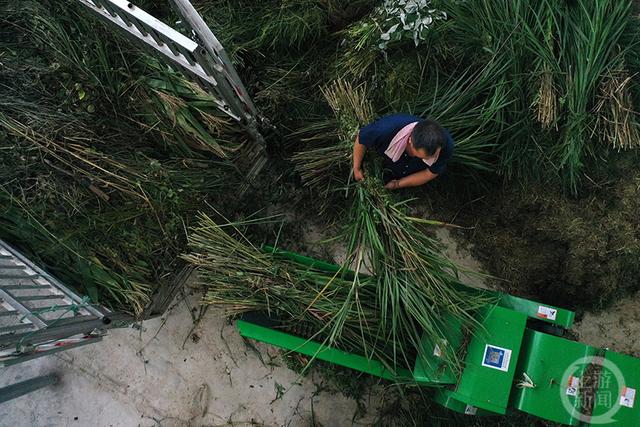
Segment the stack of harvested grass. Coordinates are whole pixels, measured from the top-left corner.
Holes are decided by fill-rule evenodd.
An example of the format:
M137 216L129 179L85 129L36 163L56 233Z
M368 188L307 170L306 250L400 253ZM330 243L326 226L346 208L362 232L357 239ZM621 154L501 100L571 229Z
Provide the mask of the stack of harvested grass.
M368 92L365 85L355 88L343 80L338 80L321 90L325 98L335 114L335 120L324 121L320 123L313 124L298 133L312 135L303 141L313 147L297 153L292 156L296 171L301 175L304 184L326 194L333 189L343 187L346 183L347 172L351 161L351 152L358 129L373 119L373 109L367 97ZM317 135L320 130L323 134Z
M627 23L630 6L630 1L614 1L592 2L581 0L576 6L567 8L564 21L559 21L557 25L565 36L561 48L564 55L563 68L568 71L566 85L566 122L564 138L558 148L559 164L566 175L566 179L571 189L576 193L586 153L596 154L599 150L588 144L594 124L590 113L597 96L601 79L609 72L611 66L620 63L617 59L623 55L624 49L619 46L619 41Z
M211 161L185 158L175 159L159 156L153 145L133 144L135 151L118 148L118 138L125 138L114 130L109 139L100 138L85 122L45 104L34 104L13 97L0 116L0 129L5 134L0 146L0 234L42 262L70 284L80 286L92 299L122 310L140 313L158 283L168 280L176 266L175 260L186 241L185 230L189 213L201 208L208 192L219 189L222 167L229 177L233 176L230 169Z
M143 79L137 100L142 109L137 115L143 128L160 136L165 148L187 155L206 153L223 159L236 157L247 137L237 130L234 139L228 138L235 128L232 118L222 116L213 97L205 92L197 85L184 77L166 69L155 62L150 62L150 68L155 71L149 74Z
M623 149L636 148L640 146L640 123L638 123L638 114L634 107L630 89L632 78L622 63L618 69L611 69L606 77L601 81L599 91L600 91L599 100L595 107L597 118L595 129L614 148L619 150Z
M356 274L352 279L342 272L332 274L280 258L276 254L264 253L247 240L240 229L248 223L240 223L219 225L203 214L198 226L193 229L189 239L192 252L183 258L198 268L200 281L206 291L204 301L222 309L228 316L253 311L267 312L271 318L282 321L283 328L292 326L311 331L309 338L380 361L392 372L402 369L412 369L416 358L423 352L420 342L423 332L429 337L441 337L444 324L442 316L462 308L452 296L452 290L439 289L444 294L436 294L434 264L439 260L431 258L432 265L418 265L421 271L430 271L432 283L412 283L411 273L387 270L386 275L369 277ZM470 310L488 302L480 294L460 292L468 302L463 309ZM445 359L453 368L457 368L458 349L445 348ZM420 239L419 235L412 236L404 235L412 240L400 242L398 249L405 249ZM405 259L412 258L412 254L407 252ZM446 310L439 310L446 305Z

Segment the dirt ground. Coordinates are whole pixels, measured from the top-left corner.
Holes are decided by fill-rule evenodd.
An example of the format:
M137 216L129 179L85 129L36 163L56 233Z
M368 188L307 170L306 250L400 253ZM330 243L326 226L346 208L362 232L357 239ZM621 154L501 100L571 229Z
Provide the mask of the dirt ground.
M179 299L172 309L161 318L144 322L139 329L113 329L102 342L35 360L0 370L0 387L40 375L58 373L62 379L59 385L42 389L0 405L0 426L25 427L35 426L162 427L212 426L310 426L370 425L380 400L375 390L362 396L362 404L345 395L315 370L303 378L288 368L280 350L268 345L243 340L235 327L214 311L208 311L194 328L193 319L197 312L198 295L192 295L185 299Z
M603 310L596 312L586 312L580 321L576 322L572 330L576 333L580 341L597 347L608 348L640 358L640 292L620 301Z
M601 348L606 348L640 358L640 292L623 298L604 309L591 311L581 312L571 331L579 342ZM474 271L486 273L486 269L472 254L473 248L460 243L447 228L438 229L436 234L446 248L446 254L461 267ZM497 289L500 282L476 275L467 276L467 283L479 287ZM504 281L504 288L508 288L509 284Z

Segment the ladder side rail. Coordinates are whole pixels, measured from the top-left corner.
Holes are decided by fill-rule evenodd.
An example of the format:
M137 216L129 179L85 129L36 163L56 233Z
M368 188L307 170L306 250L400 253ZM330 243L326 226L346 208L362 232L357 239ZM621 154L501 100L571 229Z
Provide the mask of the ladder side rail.
M171 0L188 25L196 34L209 54L218 61L228 75L234 91L247 107L250 115L257 117L258 113L248 93L234 67L224 48L215 36L191 3L187 0Z
M238 116L240 121L247 121L247 113L243 104L223 73L221 67L215 63L203 48L201 48L196 52L196 57L205 72L216 80L216 87L214 88L227 103L232 112L237 116ZM207 89L208 85L203 88Z
M124 0L77 0L99 17L108 22L116 25L132 40L161 59L168 60L188 75L206 90L211 90L221 99L214 99L218 108L235 120L241 122L245 110L237 103L237 97L228 88L220 89L220 83L228 84L221 71L202 66L208 62L202 59L202 48L195 42L152 16L143 10Z
M37 358L51 355L60 352L69 350L91 344L97 343L102 341L102 336L96 336L76 342L50 348L45 350L41 350L31 353L16 354L6 357L0 356L0 367L8 367L32 360Z
M100 330L116 328L128 323L133 323L136 319L131 315L124 313L112 313L108 318L102 317L98 318L90 316L79 316L72 321L68 321L58 326L53 324L44 329L17 334L10 334L0 335L0 348L6 348L19 343L36 345L44 342L66 338L80 334L89 334L97 329Z

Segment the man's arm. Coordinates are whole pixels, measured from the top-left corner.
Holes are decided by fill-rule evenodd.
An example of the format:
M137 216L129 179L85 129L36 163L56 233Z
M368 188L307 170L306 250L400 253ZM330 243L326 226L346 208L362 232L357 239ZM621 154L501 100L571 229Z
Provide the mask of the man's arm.
M389 182L385 185L385 188L390 189L394 189L412 187L423 185L439 176L427 169L412 174L402 178L398 180L393 180Z
M362 169L362 164L366 150L366 147L360 143L359 138L359 132L355 140L354 144L353 155L353 168L354 178L358 181L362 181L364 178L364 173Z

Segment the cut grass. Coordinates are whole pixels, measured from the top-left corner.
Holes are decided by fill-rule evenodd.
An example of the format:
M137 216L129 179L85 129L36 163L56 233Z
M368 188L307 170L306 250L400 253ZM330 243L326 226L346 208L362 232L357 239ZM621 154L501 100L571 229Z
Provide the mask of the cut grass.
M392 372L402 369L412 369L416 358L422 352L420 341L422 334L442 336L441 311L437 317L432 317L441 305L432 298L449 297L441 300L449 312L456 314L455 308L462 309L453 296L453 291L440 289L442 296L432 284L410 281L418 275L390 269L372 277L361 275L357 265L353 279L340 272L331 274L261 251L245 237L242 229L256 221L218 224L203 214L198 226L193 228L189 238L191 252L183 257L198 268L200 281L206 292L204 301L221 309L228 315L235 315L251 311L265 311L271 318L283 322L284 328L294 324L298 330L307 329L311 331L309 338L380 361ZM439 281L438 274L432 267L443 260L436 255L430 266L420 265L420 271L430 271L427 275L433 283ZM481 296L468 294L465 308L470 310L486 303L487 299ZM445 360L456 368L456 349L445 350ZM397 248L405 250L404 244L413 244L415 235L410 242L401 242ZM405 259L411 258L413 254L407 253Z

